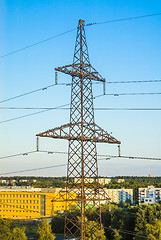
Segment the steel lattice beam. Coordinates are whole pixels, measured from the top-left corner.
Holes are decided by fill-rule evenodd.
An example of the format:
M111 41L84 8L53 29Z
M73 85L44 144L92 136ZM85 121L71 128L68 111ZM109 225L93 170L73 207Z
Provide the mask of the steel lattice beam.
M37 134L37 136L42 137L48 137L61 139L74 140L81 140L86 141L101 142L115 144L120 144L121 142L119 141L111 135L97 125L95 123L94 125L92 124L84 123L83 127L88 131L91 132L89 131L94 132L93 127L95 127L95 135L94 137L88 136L82 136L80 133L79 135L75 129L76 126L79 127L81 126L81 123L74 124L68 123L70 124L63 125L60 127L52 129L49 130L39 134ZM70 129L73 128L73 132L74 133L70 134Z

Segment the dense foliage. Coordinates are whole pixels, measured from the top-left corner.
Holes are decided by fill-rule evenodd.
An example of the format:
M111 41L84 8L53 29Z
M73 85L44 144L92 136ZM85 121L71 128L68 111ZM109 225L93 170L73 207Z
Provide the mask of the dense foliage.
M102 207L102 221L105 234L107 240L140 240L144 238L151 240L157 240L161 239L161 204L156 203L152 205L146 204L139 206L129 206L126 208L119 207L119 206L112 203L110 209L108 205ZM97 235L90 232L92 228L90 226L94 225L100 235L100 228L94 220L96 216L94 212L88 210L86 213L88 220L87 228L86 230L89 235L88 237L90 240L90 235L91 233L92 240ZM64 225L64 216L63 214L56 216L52 219L52 230L56 233L63 233Z
M26 234L25 233L25 229L23 228L14 227L13 221L12 223L10 220L4 221L4 220L0 218L0 239L3 240L27 240Z
M44 220L38 222L38 230L35 236L35 240L53 240L55 239L55 235L53 234L51 230L51 226L48 223L46 219L42 219Z

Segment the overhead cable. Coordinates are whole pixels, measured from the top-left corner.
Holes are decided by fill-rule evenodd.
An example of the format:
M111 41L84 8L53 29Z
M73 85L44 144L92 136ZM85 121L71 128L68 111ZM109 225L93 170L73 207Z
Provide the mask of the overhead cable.
M15 54L19 52L30 48L41 44L51 40L53 39L69 33L77 29L78 28L74 28L72 29L59 34L53 36L40 41L34 43L26 46L22 48L20 48L11 52L5 54L0 56L0 58L3 58L8 56L11 55Z
M9 155L8 156L0 157L0 161L2 159L5 159L19 156L25 156L30 154L33 153L38 152L36 151L30 151L22 153L21 153Z
M138 232L131 231L127 230L129 231L122 229L117 229L105 226L102 227L105 229L107 229L112 231L116 231L117 230L119 232L130 235L136 236L147 239L152 240L152 238L150 238L145 235L141 234ZM97 226L93 224L88 221L87 220L86 224L96 227Z
M94 109L94 110L99 111L160 111L161 109L161 108L121 108L105 107L97 107L95 108ZM40 109L47 110L69 110L72 108L60 108L44 107L0 107L0 110L42 110Z
M121 84L136 83L154 83L161 82L161 80L129 80L127 81L108 81L105 83L114 84Z
M94 97L94 99L104 96L113 96L117 97L122 96L130 96L145 95L161 95L161 92L141 92L139 93L115 93L101 94Z
M9 119L1 121L0 122L1 123L9 122L15 120L16 120L27 117L43 113L49 111L56 109L58 109L62 107L70 105L71 104L64 104L66 105L62 105L54 108L50 108L40 111L24 115ZM157 92L152 92L150 93L118 93L104 94L98 95L94 97L94 99L104 96L127 96L134 95L132 96L141 95L161 95L161 92L155 93Z
M3 58L17 53L30 48L44 43L53 39L69 33L76 30L78 28L75 28L71 29L62 33L58 34L48 38L42 40L31 44L13 51L0 56L0 58ZM153 13L155 14L150 14L137 16L125 18L123 18L111 20L101 22L97 22L85 24L86 27L90 26L102 24L106 24L118 22L124 21L135 20L139 19L144 18L152 17L161 15L161 13Z
M44 167L35 168L31 169L26 169L17 171L13 171L4 173L0 173L1 176L4 175L12 174L26 172L34 171L47 169L60 167L68 165L66 164L58 164L60 165L55 165Z
M84 26L92 26L94 25L105 24L119 22L123 21L136 20L138 19L151 17L160 16L161 14L161 12L158 13L150 14L137 16L125 18L111 20L100 22L89 23Z
M152 157L136 156L129 156L119 155L121 156L115 155L99 154L97 154L98 157L102 157L103 158L97 160L110 160L110 158L117 158L121 159L121 158L133 160L137 159L142 160L150 160L161 161L161 158ZM34 151L30 151L22 153L15 154L6 156L0 157L0 160L19 156L24 156L34 153L39 153L56 154L63 154L67 155L68 153L69 152L61 151L54 151L48 150L50 151L44 150L35 151L37 150Z
M12 100L28 95L41 91L46 90L49 88L53 87L54 86L58 86L62 85L67 86L71 86L71 83L56 83L58 84L53 84L40 88L27 92L24 93L16 96L5 99L0 101L0 103L2 103ZM121 84L138 83L154 83L161 82L161 80L130 80L128 81L108 81L105 83L110 84ZM91 84L103 84L99 82L98 82L94 82Z
M0 101L0 103L2 103L12 100L22 97L28 95L35 93L40 91L47 90L47 89L57 85L62 85L60 84L52 84L41 88L30 91L16 96L5 99Z
M139 234L139 232L128 231L126 230L121 229L117 229L117 231L122 233L135 236L147 239L151 239L151 240L153 239L145 236L146 235ZM116 229L109 227L103 227L106 229L110 230L115 231Z
M2 121L0 121L0 123L10 122L11 121L24 118L27 117L39 114L49 111L56 109L58 109L62 107L68 106L70 104L65 104L57 107L55 107L51 109L47 109L40 111L28 114L13 118Z

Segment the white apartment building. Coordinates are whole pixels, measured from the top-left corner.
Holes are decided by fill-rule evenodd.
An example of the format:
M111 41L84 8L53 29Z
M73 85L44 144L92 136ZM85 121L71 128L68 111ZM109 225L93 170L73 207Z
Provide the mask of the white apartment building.
M99 178L99 184L103 185L108 184L112 181L111 180L110 178ZM93 178L85 178L85 183L93 183L95 179ZM74 178L74 182L77 183L81 183L81 178Z
M109 198L110 198L110 202L112 203L113 202L118 204L118 203L122 202L126 202L128 200L132 201L130 202L133 203L133 189L127 189L121 188L123 189L106 189L106 192Z
M150 203L151 204L159 202L161 199L161 188L156 188L153 186L149 186L146 188L139 188L139 205L146 203Z
M99 178L99 183L103 185L108 184L112 181L111 180L110 178Z

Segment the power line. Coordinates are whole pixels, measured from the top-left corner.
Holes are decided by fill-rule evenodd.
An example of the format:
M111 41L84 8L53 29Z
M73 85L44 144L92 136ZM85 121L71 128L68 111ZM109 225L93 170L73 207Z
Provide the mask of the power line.
M160 111L161 109L161 108L120 108L104 107L97 107L95 108L94 109L94 110L99 111ZM69 110L72 108L63 108L41 107L0 107L0 110L42 110L40 109L47 110L55 110L59 109L60 110Z
M16 96L5 99L1 101L0 102L1 103L2 103L12 100L22 97L28 95L41 91L46 90L49 88L54 87L52 86L63 85L61 83L59 84L54 84L50 85L37 89L24 93Z
M27 172L40 170L54 168L58 167L67 166L67 164L61 164L59 165L55 165L44 167L39 168L41 167L37 168L29 169L27 169L16 171L7 172L3 173L0 173L0 176L5 175L18 173ZM98 159L98 161L103 160L103 159ZM105 160L109 160L111 159L106 159L108 158L104 159ZM161 160L161 159L154 159L157 160ZM144 159L142 158L137 158L140 159ZM20 156L20 154L17 155ZM133 156L132 159L134 159ZM112 155L111 157L113 157Z
M47 90L47 89L52 87L55 86L71 86L71 83L60 83L56 84L53 84L40 88L27 92L24 93L16 96L5 99L0 101L0 103L2 103L16 99L21 97L35 93L40 91ZM110 84L121 84L138 83L154 83L161 82L161 80L130 80L128 81L108 81L105 83ZM103 84L99 82L93 82L95 83L91 83L95 85L96 84Z
M113 230L111 231L116 231L117 230L119 232L126 234L140 237L148 239L150 238L146 236L142 234L141 234L138 232L129 231L122 229L117 229L105 226L103 226L104 229ZM93 224L89 223L89 221L87 221L87 224L92 226L97 227Z
M24 152L22 153L14 154L2 157L0 157L0 160L5 159L16 157L21 156L28 156L29 154L36 153L41 153L56 154L69 154L67 152L59 151L50 151L40 150L38 151L34 150L32 151Z
M77 29L78 28L74 28L72 29L59 34L53 36L40 41L34 43L26 46L22 48L20 48L11 52L8 53L0 56L0 58L2 58L6 57L10 55L12 55L24 50L28 49L37 45L39 45L46 42L51 40L53 39L69 33Z
M126 81L109 81L105 83L114 84L121 84L136 83L154 83L161 82L161 80L130 80Z
M140 237L144 238L149 239L149 237L147 237L144 235L140 234L136 232L129 231L125 230L116 229L109 227L104 227L105 229L112 230L112 231L117 230L119 232L126 234Z
M68 106L70 104L65 104L51 109L47 109L40 111L28 114L13 118L2 121L0 123L10 122L11 121L23 118L35 115L49 111L56 109L58 109L65 106Z
M109 111L160 111L161 109L161 108L94 108L94 110Z
M114 97L123 96L130 96L145 95L161 95L161 92L146 92L148 93L144 92L139 92L141 93L116 93L102 94L95 96L94 99L104 96L116 96Z
M152 160L153 162L153 160L157 161L161 161L161 158L149 157L135 156L127 156L119 155L121 156L115 155L109 155L99 154L96 156L103 156L101 157L105 156L103 157L114 158L122 158L132 160ZM107 158L103 159L106 160L106 159Z
M104 94L98 95L94 97L94 99L104 96L129 96L134 95L132 96L143 95L161 95L161 92L156 93L152 92L150 93L118 93ZM58 109L65 106L69 105L71 104L64 104L66 105L62 105L54 108L50 108L40 111L34 113L28 114L13 118L1 121L0 123L10 122L11 121L27 117L34 115L36 115L44 112L49 111L56 109Z
M104 157L100 159L98 159L99 161L102 160L110 160L110 158L123 158L133 160L137 159L142 160L152 160L161 161L161 158L151 157L134 156L127 156L121 155L123 156L113 155L101 154L97 154L98 157ZM19 156L24 156L34 153L39 153L56 154L63 154L67 155L68 153L69 152L61 151L54 151L41 150L37 151L30 151L22 153L15 154L7 156L1 157L0 156L0 160Z
M161 15L161 13L155 13L153 14L143 15L131 17L118 19L105 21L101 22L97 22L91 23L86 24L85 26L90 26L102 24L112 23L124 21L134 20L144 18L152 17Z
M0 156L0 160L3 159L5 159L19 156L23 156L31 154L36 152L38 151L30 151L28 152L20 153L7 156L1 157Z
M55 168L65 166L68 164L61 164L59 165L55 165L44 167L30 169L26 169L17 171L8 172L4 173L0 173L1 176L4 175L12 174L25 172L34 171L46 169Z
M71 29L62 33L53 36L40 41L34 43L26 46L5 54L0 56L0 58L2 58L15 54L19 52L30 48L41 44L51 40L53 39L69 33L77 29L78 28L75 28ZM102 24L112 23L124 21L134 20L144 18L157 16L161 15L161 13L154 13L156 14L152 14L137 16L125 18L117 19L101 22L89 23L84 26L90 26Z

